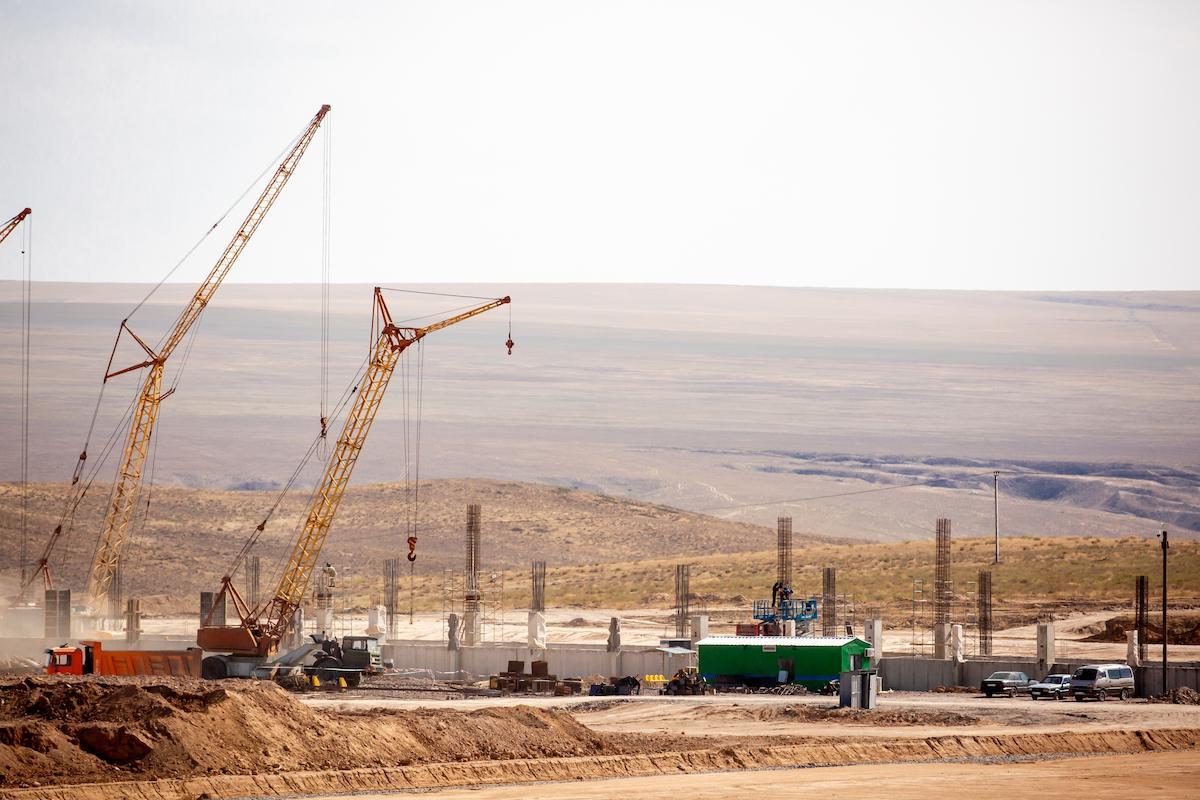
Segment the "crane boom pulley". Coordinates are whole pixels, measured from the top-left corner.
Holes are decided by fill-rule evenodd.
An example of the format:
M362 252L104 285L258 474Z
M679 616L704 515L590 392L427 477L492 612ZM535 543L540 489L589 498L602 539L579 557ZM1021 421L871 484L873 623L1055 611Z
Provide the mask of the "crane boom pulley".
M30 208L27 207L6 222L0 228L0 243L2 243L25 218L32 213Z

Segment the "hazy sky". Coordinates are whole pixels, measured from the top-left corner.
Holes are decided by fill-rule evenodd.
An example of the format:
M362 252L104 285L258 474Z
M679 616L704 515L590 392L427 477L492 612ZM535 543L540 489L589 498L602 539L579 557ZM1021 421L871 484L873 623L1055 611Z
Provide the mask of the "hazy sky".
M335 281L648 281L880 287L1113 289L1200 288L1200 2L685 2L137 3L0 0L0 69L5 87L0 126L0 219L29 204L35 211L36 276L56 280L157 280L325 103L331 103ZM319 139L231 277L245 282L318 279L323 139ZM201 277L239 220L232 219L178 276Z

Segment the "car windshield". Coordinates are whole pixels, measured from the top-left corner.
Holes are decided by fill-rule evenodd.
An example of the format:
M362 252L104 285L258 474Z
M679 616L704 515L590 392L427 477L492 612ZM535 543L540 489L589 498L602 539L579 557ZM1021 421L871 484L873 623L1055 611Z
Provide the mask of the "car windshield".
M1095 680L1097 676L1098 670L1094 668L1081 668L1076 670L1073 676L1074 678L1084 680Z
M1069 678L1070 677L1066 675L1055 674L1046 676L1042 681L1044 683L1060 683Z
M1013 673L1007 672L996 672L989 676L988 680L1005 680L1013 678Z

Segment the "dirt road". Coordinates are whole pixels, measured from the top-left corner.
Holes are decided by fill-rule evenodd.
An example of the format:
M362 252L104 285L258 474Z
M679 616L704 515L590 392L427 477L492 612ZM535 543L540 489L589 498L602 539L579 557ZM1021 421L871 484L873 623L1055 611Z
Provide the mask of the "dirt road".
M467 710L519 706L566 709L591 730L608 733L625 733L742 736L798 736L913 737L1044 732L1181 728L1200 728L1200 706L1150 704L1138 701L1116 702L1033 701L1027 698L989 698L968 694L893 692L880 696L880 712L897 712L874 722L804 712L831 709L837 702L824 696L725 695L697 697L669 697L651 696L615 699L526 697L476 698L437 702L435 707ZM410 709L430 705L430 701L346 695L304 695L300 700L311 707L355 711L371 708ZM902 713L909 717L896 725L896 716Z
M759 796L830 797L862 797L886 795L891 800L922 800L935 795L1021 798L1036 796L1043 800L1126 800L1131 797L1154 797L1169 800L1195 797L1196 782L1200 779L1200 758L1194 752L1075 758L1051 761L993 764L897 764L661 776L433 791L422 795L437 800L527 800L531 798L554 798L558 800L603 800L636 797L645 800L673 800L684 795L693 800L721 800ZM355 795L356 800L392 800L409 794L389 793ZM328 795L314 800L333 800L338 796Z

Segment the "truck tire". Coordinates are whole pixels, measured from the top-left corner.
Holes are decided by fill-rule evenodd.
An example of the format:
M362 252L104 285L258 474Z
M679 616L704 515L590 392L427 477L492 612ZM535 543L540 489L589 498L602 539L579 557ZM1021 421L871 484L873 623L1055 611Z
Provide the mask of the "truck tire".
M359 686L361 682L363 675L361 671L347 672L344 675L346 681L347 687L352 688Z
M1128 699L1128 691L1123 688L1119 692L1119 700L1124 701Z
M221 656L208 656L201 661L201 678L208 680L216 680L228 678L228 671L225 659Z

